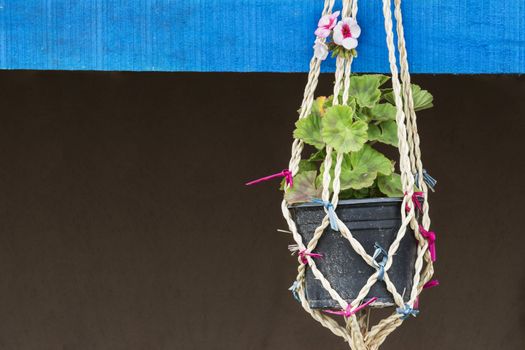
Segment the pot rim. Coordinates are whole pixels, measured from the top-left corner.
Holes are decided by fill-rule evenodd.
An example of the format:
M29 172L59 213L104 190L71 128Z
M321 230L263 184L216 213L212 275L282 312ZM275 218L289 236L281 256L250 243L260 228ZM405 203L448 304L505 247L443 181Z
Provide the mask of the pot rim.
M403 201L403 197L376 197L372 198L352 199L342 200L338 201L338 205L348 205L371 204L394 203L400 203ZM315 207L322 207L322 204L308 202L304 203L288 205L288 208Z

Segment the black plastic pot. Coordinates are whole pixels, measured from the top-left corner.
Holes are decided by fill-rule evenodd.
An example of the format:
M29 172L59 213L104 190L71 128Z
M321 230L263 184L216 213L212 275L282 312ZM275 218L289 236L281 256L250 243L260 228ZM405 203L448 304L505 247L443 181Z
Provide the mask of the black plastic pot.
M373 244L377 243L387 250L395 239L401 223L401 198L371 198L369 199L345 200L339 202L336 211L340 220L344 222L354 236L361 244L369 255L373 255L375 249ZM316 265L333 287L347 302L351 302L357 295L368 279L377 270L365 262L362 257L355 252L347 239L338 232L333 230L328 225L313 252L323 254L322 258L316 258ZM405 290L405 301L407 301L412 287L412 281L417 251L417 242L411 229L407 226L407 231L393 259L393 263L388 271L388 275L400 294ZM324 208L320 205L307 203L299 205L290 206L290 210L306 246L311 239L315 230L320 224L325 214ZM311 308L339 308L338 303L330 297L319 281L315 278L311 270L307 268L306 275L306 296ZM392 296L387 290L384 281L378 281L371 289L367 298L378 297L377 303L390 304L394 303Z

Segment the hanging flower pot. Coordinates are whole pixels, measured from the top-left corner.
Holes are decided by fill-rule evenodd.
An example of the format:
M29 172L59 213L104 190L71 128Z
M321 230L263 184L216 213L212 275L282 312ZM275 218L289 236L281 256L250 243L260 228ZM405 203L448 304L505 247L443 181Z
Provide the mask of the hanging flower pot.
M382 282L389 254L386 250L395 242L402 223L401 212L404 194L400 174L395 171L395 162L379 150L395 149L398 145L396 114L392 91L384 87L390 78L382 75L351 75L345 105L334 105L334 96L317 98L313 103L310 114L297 122L293 136L309 146L312 151L299 161L299 168L295 176L295 186L289 186L285 193L285 199L303 242L311 242L317 229L321 234L313 251L323 259L316 259L317 267L324 277L347 303L354 301L371 275L376 273L378 281ZM406 226L406 231L400 241L397 251L389 269L389 278L406 303L410 297L407 291L411 291L418 244L411 226ZM311 308L338 308L338 302L334 300L307 266L306 271L305 294ZM367 294L376 298L374 306L394 305L393 295L387 290L385 283L374 283ZM328 175L330 179L329 197L333 197L335 166L340 165L337 186L339 188L337 210L332 201L319 199L323 196L323 176ZM432 107L432 95L416 85L412 85L416 111ZM373 265L368 264L352 246L348 236L339 232L338 220L343 222L358 247L374 258ZM422 193L415 186L412 203L415 208L422 208ZM321 230L320 224L328 213L329 226ZM332 159L326 160L327 148L333 149ZM342 159L338 164L337 155ZM341 91L339 101L344 96ZM329 174L324 169L331 169Z
M317 267L334 288L349 303L357 297L359 292L370 276L384 268L384 259L387 255L381 247L390 247L394 241L401 224L400 207L401 209L402 198L370 198L366 199L353 199L339 201L337 208L337 216L348 228L354 237L371 257L376 255L377 266L369 266L352 247L348 239L342 236L339 232L327 227L316 246L315 252L321 255L316 261ZM405 236L401 239L398 251L389 270L389 277L398 291L410 291L412 287L414 266L416 260L418 244L411 229L407 229ZM303 241L310 242L316 229L326 213L322 204L308 203L291 206L290 211ZM340 307L315 277L310 269L306 268L305 294L311 308L330 309ZM389 306L394 304L391 293L387 290L384 283L375 283L369 291L369 295L376 297L375 305ZM408 301L409 293L404 293L404 302Z
M428 192L437 182L423 169L415 112L432 107L433 98L429 92L410 82L401 18L400 0L395 0L400 68L400 77L397 67L390 0L382 0L391 77L378 74L360 75L350 73L361 35L357 19L357 1L343 0L343 11L332 13L333 1L326 0L323 15L318 24L312 61L298 120L295 125L291 156L288 169L247 184L283 177L284 201L282 211L294 241L288 248L297 256L299 265L297 277L290 290L305 310L322 325L347 341L354 350L377 349L388 335L406 319L419 313L419 295L423 288L437 285L437 281L430 281L436 256L434 233L430 231ZM332 96L314 98L321 63L331 54L336 58L336 72ZM368 315L373 307L396 306L390 316L369 328ZM336 315L344 316L344 324L337 322ZM398 158L392 159L397 150Z

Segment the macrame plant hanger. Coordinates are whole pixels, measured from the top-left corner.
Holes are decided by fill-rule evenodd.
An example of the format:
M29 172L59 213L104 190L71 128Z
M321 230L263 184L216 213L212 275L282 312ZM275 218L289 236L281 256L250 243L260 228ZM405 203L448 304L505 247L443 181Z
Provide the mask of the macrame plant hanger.
M430 225L428 197L428 188L424 181L418 181L417 185L423 198L420 218L416 214L416 205L413 199L415 178L423 179L424 172L422 163L416 116L414 108L402 20L401 0L394 0L394 11L397 35L397 48L399 52L399 71L397 65L394 38L391 0L382 0L385 30L393 92L395 100L399 145L399 165L404 196L401 208L401 225L393 242L387 249L387 261L384 267L383 280L397 307L393 313L374 326L369 327L370 307L365 309L364 306L384 307L370 299L365 301L372 286L379 281L379 270L371 275L356 297L350 304L335 290L317 267L312 253L324 231L329 225L329 209L325 209L326 214L309 242L304 242L291 215L286 200L282 201L282 212L301 253L298 258L299 263L295 289L302 306L315 320L338 336L342 337L353 350L367 350L378 349L388 335L401 325L406 318L417 313L418 296L431 279L434 272L429 240L422 233L428 232ZM407 303L388 276L388 271L391 266L401 240L407 232L410 224L418 243L417 255L414 269L412 289L400 293L410 293ZM305 294L305 272L308 267L329 294L339 305L342 310L347 310L344 324L339 323L336 319L321 311L310 307ZM333 160L334 149L327 144L322 177L322 200L336 209L338 204L343 153L336 153L333 180L330 172ZM333 104L348 104L351 70L353 57L345 58L340 54L336 59L335 81L333 91ZM322 61L314 56L310 62L310 68L298 119L307 117L311 112ZM376 263L373 256L368 255L362 245L353 237L352 233L342 221L337 219L338 230L368 265L374 267ZM304 142L298 139L293 140L289 169L292 176L298 173ZM358 7L358 0L343 0L342 17L357 17ZM332 13L335 0L325 0L322 16ZM332 183L333 192L330 199L330 183Z

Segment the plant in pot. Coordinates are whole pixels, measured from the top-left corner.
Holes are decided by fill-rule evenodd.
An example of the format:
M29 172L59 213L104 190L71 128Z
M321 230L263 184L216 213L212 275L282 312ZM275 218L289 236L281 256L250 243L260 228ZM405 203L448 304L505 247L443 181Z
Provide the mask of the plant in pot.
M377 262L377 268L381 268L387 254L383 247L388 248L394 240L401 223L401 206L403 195L400 175L396 171L396 164L388 155L394 155L398 144L398 132L393 94L391 89L384 87L390 78L383 75L351 75L348 102L344 105L332 105L333 97L319 97L315 100L310 115L297 121L294 137L301 140L312 148L310 154L299 162L299 170L293 179L293 186L282 186L285 198L299 233L306 243L312 239L314 232L328 212L331 221L336 217L345 223L352 235ZM337 225L332 223L326 228L315 249L316 265L333 287L347 301L353 300L374 271L351 246L347 239L337 232ZM412 287L412 279L418 244L411 229L407 227L407 233L403 238L388 273L397 290L410 291ZM323 177L327 145L334 149L330 173L333 180L336 152L344 154L341 166L339 201L336 209L327 207L328 203L321 202ZM337 308L338 304L321 284L307 267L306 278L306 296L311 308ZM411 84L415 111L432 107L433 96L416 85ZM370 290L369 295L376 297L375 303L389 305L394 302L384 283L375 283Z

